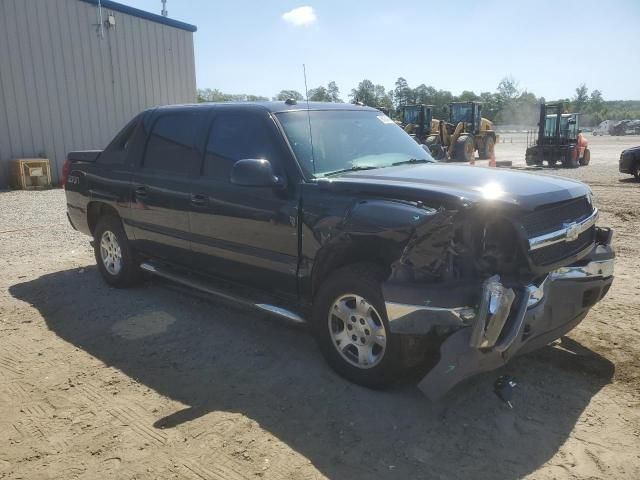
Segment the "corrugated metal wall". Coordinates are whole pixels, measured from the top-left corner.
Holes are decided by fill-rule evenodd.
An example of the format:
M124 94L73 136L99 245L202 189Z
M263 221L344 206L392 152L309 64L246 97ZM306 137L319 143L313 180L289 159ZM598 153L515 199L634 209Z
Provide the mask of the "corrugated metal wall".
M103 8L103 18L111 12L117 21L115 27L104 29L104 39L98 35L97 7L77 0L0 0L0 189L8 184L8 159L45 155L49 158L57 181L67 152L80 149L104 148L117 131L140 110L157 105L194 102L196 98L195 67L192 32Z

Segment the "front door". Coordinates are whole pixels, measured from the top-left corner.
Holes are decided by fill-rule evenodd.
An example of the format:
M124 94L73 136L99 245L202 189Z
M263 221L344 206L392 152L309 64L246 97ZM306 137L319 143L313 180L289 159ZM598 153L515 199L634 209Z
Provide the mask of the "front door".
M230 182L231 170L235 162L242 159L257 158L269 160L278 175L285 176L284 161L289 153L272 119L266 111L221 109L214 116L206 144L202 174L193 187L192 195L202 203L191 207L190 218L193 251L198 258L197 264L208 274L249 283L262 288L285 293L295 293L298 258L297 215L297 199L294 180L289 177L288 188L256 187L237 186Z

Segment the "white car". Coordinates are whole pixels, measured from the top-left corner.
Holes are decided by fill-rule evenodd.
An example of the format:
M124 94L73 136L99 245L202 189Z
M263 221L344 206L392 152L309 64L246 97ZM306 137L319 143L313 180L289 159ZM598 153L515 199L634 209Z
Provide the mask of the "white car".
M601 135L609 135L609 130L612 125L615 122L611 120L603 120L598 126L593 129L592 133L594 136Z

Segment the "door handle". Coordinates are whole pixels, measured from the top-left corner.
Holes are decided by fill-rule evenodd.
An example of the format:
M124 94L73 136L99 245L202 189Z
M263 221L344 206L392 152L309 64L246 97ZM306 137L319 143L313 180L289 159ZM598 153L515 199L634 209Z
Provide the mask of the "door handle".
M144 186L137 186L135 189L135 196L138 198L146 198L148 192L146 187Z
M194 206L202 207L208 205L208 196L204 194L191 194L191 204Z

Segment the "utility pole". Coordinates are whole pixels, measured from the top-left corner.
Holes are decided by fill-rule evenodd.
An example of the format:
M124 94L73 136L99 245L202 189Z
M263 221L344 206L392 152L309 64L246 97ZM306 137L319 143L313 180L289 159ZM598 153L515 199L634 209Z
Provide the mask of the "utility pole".
M166 9L166 4L167 0L161 0L162 2L162 8L161 15L165 17L169 16L168 15L168 11Z

